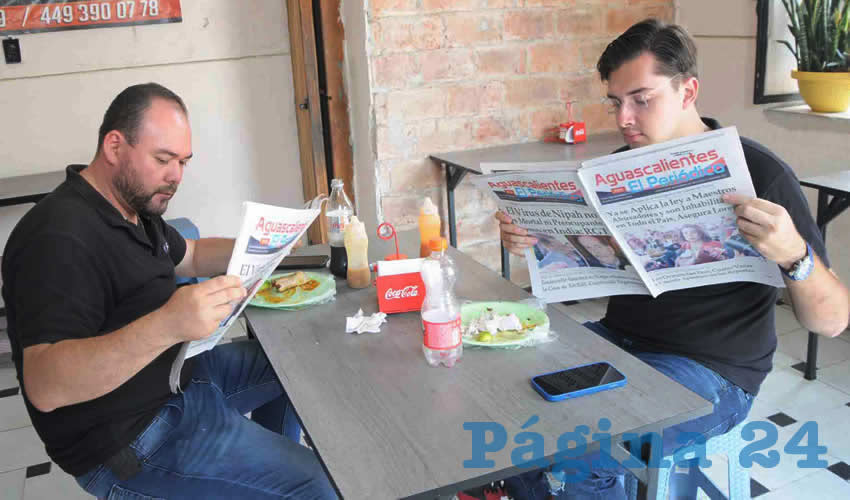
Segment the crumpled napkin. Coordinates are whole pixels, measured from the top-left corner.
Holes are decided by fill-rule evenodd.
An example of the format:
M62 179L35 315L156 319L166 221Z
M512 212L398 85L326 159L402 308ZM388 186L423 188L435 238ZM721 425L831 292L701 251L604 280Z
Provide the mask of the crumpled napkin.
M381 324L386 323L386 313L380 312L375 313L366 317L360 308L355 316L346 318L346 333L353 333L360 334L366 332L379 333Z

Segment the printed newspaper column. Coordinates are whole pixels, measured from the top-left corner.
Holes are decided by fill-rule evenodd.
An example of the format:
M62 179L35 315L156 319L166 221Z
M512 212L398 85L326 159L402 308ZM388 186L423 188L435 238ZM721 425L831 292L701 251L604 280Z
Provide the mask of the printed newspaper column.
M760 255L738 231L733 207L721 201L724 193L735 192L756 197L737 130L731 127L655 145L644 147L584 162L578 174L588 199L625 252L654 297L666 291L736 281L750 281L778 287L784 286L777 266Z
M549 302L555 302L621 294L649 294L647 289L593 208L587 204L575 169L558 169L546 168L535 171L502 171L515 168L515 164L503 166L493 164L488 166L492 170L504 172L474 177L472 181L480 188L495 196L500 209L512 217L514 223L526 229L538 241L526 253L534 296Z

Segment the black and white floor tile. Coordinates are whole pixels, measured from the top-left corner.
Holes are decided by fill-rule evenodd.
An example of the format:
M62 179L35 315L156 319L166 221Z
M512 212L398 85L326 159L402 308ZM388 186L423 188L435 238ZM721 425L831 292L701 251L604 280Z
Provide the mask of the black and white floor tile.
M806 381L793 366L805 358L807 334L796 322L790 309L784 306L777 309L777 328L779 335L779 348L774 357L774 369L766 380L750 414L750 420L765 420L777 425L778 441L773 448L780 452L780 462L776 467L766 468L755 465L750 469L752 497L760 500L837 499L850 499L850 335L846 334L836 339L820 339L818 381ZM0 366L0 500L41 500L90 498L76 483L73 478L51 463L29 420L13 369L9 364ZM818 443L827 447L827 452L819 457L827 462L827 468L810 469L800 468L795 464L801 457L784 454L783 446L808 421L818 422ZM557 305L579 322L599 319L604 313L606 300L583 301L569 306ZM723 492L728 485L726 457L712 456L712 467L704 471ZM244 325L239 323L226 336L233 341L245 339Z

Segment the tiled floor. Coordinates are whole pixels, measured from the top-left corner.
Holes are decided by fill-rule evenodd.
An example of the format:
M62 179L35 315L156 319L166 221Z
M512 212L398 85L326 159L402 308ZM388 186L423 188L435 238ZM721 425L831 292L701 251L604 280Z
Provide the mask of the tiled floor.
M836 339L820 339L818 381L805 381L800 372L791 367L804 359L807 333L801 329L789 307L778 307L777 320L780 347L774 358L774 369L765 382L750 414L750 420L770 420L776 424L778 431L778 443L771 448L781 453L778 467L766 468L756 465L750 470L753 496L762 499L813 499L822 500L850 498L850 394L850 337L847 333ZM50 462L41 443L30 424L12 367L0 357L0 500L42 500L88 498L71 477ZM828 468L810 469L796 467L796 462L803 457L786 454L783 446L810 419L818 424L817 442L828 450L819 457L827 462ZM576 321L598 320L604 313L606 301L602 299L563 307ZM718 457L709 457L714 463L705 473L723 490L727 485L726 459ZM227 333L231 338L245 335L241 324Z

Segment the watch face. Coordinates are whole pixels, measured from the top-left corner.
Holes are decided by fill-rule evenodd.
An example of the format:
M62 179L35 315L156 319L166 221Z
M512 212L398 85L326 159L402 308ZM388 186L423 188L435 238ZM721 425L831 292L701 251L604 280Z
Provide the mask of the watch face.
M788 272L786 273L791 280L800 281L806 279L813 269L814 265L811 247L807 244L807 252L805 256L794 264Z

